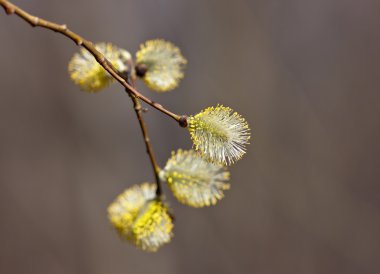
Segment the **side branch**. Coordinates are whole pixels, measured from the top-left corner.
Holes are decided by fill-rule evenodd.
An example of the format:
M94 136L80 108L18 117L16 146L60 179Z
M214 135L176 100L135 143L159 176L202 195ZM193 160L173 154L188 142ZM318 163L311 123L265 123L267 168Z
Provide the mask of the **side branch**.
M161 183L159 176L160 168L158 165L154 155L153 151L148 134L144 119L143 120L142 108L141 104L138 98L132 94L129 93L134 105L134 109L139 122L146 148L147 153L149 156L154 173L157 188L156 189L156 195L159 199L160 198L162 194L162 190Z
M97 50L91 41L85 39L79 35L68 29L66 25L62 25L49 21L40 18L32 15L6 0L0 0L0 4L8 15L15 14L30 24L34 27L40 27L52 30L56 32L60 33L74 41L77 45L82 46L90 52L95 58L100 65L115 79L122 85L124 86L128 93L150 105L165 114L177 121L179 124L181 116L174 113L166 109L161 105L157 103L146 97L139 92L120 76L117 70L104 56L104 55Z

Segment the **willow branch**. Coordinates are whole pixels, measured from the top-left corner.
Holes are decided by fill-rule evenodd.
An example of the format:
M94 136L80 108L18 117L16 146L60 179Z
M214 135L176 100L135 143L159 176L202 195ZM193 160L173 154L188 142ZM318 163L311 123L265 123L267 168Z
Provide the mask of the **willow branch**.
M156 160L150 140L145 122L143 116L143 109L140 102L138 98L131 94L127 90L125 91L129 94L134 106L134 108L140 127L142 132L145 145L147 154L148 154L154 174L156 185L156 196L159 200L162 195L162 189L161 182L159 174L160 172L160 168ZM125 77L124 79L134 87L135 85L136 78L130 74L130 70L127 70L124 75ZM131 60L129 63L129 68L133 68L133 63Z
M168 110L161 105L144 96L128 83L124 78L120 76L116 68L106 59L104 55L97 50L94 45L91 41L85 39L79 35L68 29L68 27L64 24L59 24L49 21L43 19L30 14L25 11L17 6L6 0L0 0L0 5L4 8L5 12L9 15L15 14L27 22L34 27L40 27L48 29L60 33L65 36L69 38L73 41L79 46L83 47L91 53L99 64L115 79L122 85L130 95L142 100L143 101L163 113L177 121L182 127L184 118L185 117L176 114Z
M135 112L139 122L146 148L146 151L149 156L151 164L153 169L157 187L156 190L156 195L157 197L161 197L162 191L161 183L159 175L160 169L159 165L157 163L148 134L144 119L143 118L142 107L140 102L138 98L132 94L129 93L130 96L133 102Z

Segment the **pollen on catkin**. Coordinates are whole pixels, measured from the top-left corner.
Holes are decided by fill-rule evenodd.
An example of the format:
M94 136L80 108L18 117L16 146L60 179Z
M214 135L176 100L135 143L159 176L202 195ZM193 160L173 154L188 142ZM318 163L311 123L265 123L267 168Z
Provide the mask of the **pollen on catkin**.
M227 165L232 164L241 158L246 153L246 145L249 144L250 134L250 129L247 122L242 116L235 112L231 108L218 105L215 107L209 107L197 114L188 118L188 127L195 150L210 161Z
M176 152L172 152L172 156L168 161L164 169L161 171L160 176L168 184L174 195L181 203L194 207L201 207L215 205L218 201L224 197L224 190L230 189L230 185L226 182L229 180L230 174L224 166L206 161L206 160L193 150L184 151L180 149Z
M108 216L111 223L119 233L121 237L129 241L139 248L145 251L152 252L157 251L159 247L169 242L172 236L173 223L168 211L167 206L161 201L155 199L156 195L156 185L148 183L134 186L126 190L116 198L116 200L108 207Z
M136 54L136 65L142 65L146 66L147 70L142 78L145 83L149 88L158 92L165 92L173 89L177 87L180 81L184 76L183 71L187 61L181 53L180 49L170 42L159 39L147 41L143 44L140 45L140 49Z
M98 92L108 86L112 82L114 81L113 77L97 62L93 55L83 48L81 48L79 53L75 53L68 65L68 69L71 78L77 86L78 85L84 91L92 93ZM132 59L130 53L123 49L117 47L110 43L105 43L103 42L95 44L95 48L105 56L118 71L124 71L127 67L127 62Z

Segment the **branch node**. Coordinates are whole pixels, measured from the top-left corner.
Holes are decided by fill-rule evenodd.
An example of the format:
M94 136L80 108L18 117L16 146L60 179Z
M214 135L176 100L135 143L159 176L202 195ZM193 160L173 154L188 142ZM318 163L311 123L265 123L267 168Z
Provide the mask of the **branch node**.
M33 27L37 26L39 24L40 18L35 16L33 19L32 24Z
M97 58L100 63L104 63L105 62L105 58L102 54L102 56L100 56ZM107 64L108 66L108 63Z
M67 25L66 24L62 24L61 27L62 31L67 31Z
M153 102L153 105L159 108L163 108L164 107L160 104L155 102Z

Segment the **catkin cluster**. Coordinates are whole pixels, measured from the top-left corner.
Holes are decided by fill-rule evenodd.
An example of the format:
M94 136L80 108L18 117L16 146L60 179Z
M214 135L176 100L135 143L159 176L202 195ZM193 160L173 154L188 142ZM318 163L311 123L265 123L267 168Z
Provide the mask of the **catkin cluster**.
M197 114L188 116L186 122L193 145L193 149L187 150L180 149L173 153L159 173L159 180L166 183L178 201L186 205L197 208L214 205L224 197L224 191L230 188L229 180L230 174L226 167L240 159L246 152L246 147L250 139L250 129L245 119L230 108L222 105L208 107ZM173 224L172 215L163 197L156 194L156 185L148 183L131 186L118 196L108 209L108 216L111 223L122 237L141 249L147 251L155 251L164 244L169 242L173 234ZM151 89L158 92L167 92L177 87L180 81L184 76L184 69L187 62L178 47L167 41L159 39L148 41L141 45L140 50L136 53L135 58L127 51L109 43L99 43L94 46L102 53L121 74L128 72L131 78L139 78ZM100 66L92 55L85 50L81 50L72 57L68 68L71 79L84 91L93 93L100 91L113 82L113 77Z

